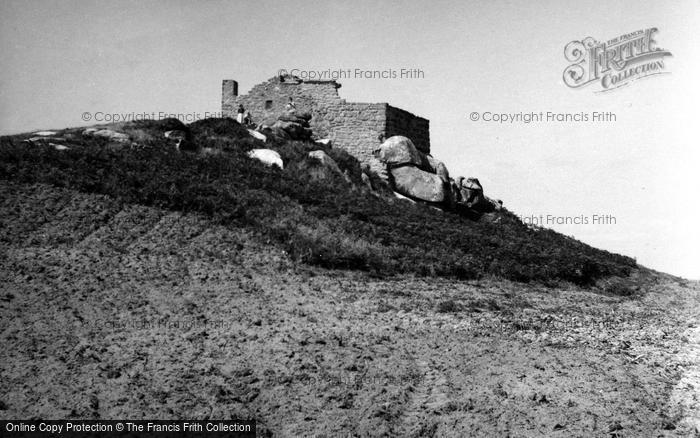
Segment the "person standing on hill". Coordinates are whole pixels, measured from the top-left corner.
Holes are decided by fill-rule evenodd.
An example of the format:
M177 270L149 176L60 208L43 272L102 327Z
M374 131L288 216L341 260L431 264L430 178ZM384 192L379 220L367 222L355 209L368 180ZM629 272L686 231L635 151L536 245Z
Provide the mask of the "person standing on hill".
M243 121L245 110L241 103L239 105L237 111L237 119L238 123L243 124Z

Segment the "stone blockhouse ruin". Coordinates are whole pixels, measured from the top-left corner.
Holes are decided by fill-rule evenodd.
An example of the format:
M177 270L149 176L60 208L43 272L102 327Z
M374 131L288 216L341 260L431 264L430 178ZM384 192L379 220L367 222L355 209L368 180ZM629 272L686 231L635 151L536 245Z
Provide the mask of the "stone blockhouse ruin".
M386 103L366 103L348 102L339 96L338 89L341 85L333 80L320 81L304 80L291 76L278 76L254 86L247 95L238 95L238 83L234 80L223 80L222 95L222 113L235 117L239 103L249 111L255 123L273 124L281 114L285 112L290 96L298 112L308 112L312 114L310 125L316 139L329 138L335 147L341 148L352 154L362 162L371 166L376 162L372 154L385 139L395 135L402 135L410 138L419 150L426 154L430 153L429 121Z

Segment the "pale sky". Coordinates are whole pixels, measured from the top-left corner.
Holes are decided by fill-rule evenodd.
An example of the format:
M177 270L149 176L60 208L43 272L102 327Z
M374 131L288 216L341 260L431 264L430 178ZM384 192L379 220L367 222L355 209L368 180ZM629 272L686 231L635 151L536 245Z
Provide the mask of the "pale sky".
M378 70L422 69L424 77L417 79L343 79L340 94L349 101L387 102L431 120L432 155L445 162L452 175L479 177L488 195L503 200L506 207L523 217L545 215L593 218L593 214L614 216L614 224L552 225L554 229L598 247L632 256L645 266L690 278L700 278L699 129L697 105L700 100L700 3L696 0L660 2L532 1L515 2L437 1L199 1L0 1L0 130L2 134L89 124L81 120L81 113L161 112L193 114L220 111L221 79L237 79L242 94L283 68L309 70L347 69ZM657 27L656 43L674 55L665 59L667 74L646 78L609 93L595 93L593 88L569 89L562 80L565 44L590 36L601 41L648 27ZM608 110L616 114L616 122L503 124L469 120L470 112L542 112L575 113Z

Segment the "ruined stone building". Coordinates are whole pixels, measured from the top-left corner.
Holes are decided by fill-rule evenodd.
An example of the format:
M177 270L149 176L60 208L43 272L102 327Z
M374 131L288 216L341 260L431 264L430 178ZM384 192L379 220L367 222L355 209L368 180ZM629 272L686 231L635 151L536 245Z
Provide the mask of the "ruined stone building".
M247 95L238 95L238 83L234 80L223 80L222 113L234 117L239 103L251 113L253 120L257 123L273 124L279 115L285 112L285 108L291 96L298 112L308 111L313 115L310 124L316 139L328 138L332 140L333 147L344 149L363 162L372 166L374 159L372 154L386 138L396 135L402 135L411 139L418 149L426 154L430 152L429 121L386 103L367 103L347 102L339 96L338 89L341 85L333 80L322 81L302 80L292 76L273 77L265 82L254 86Z

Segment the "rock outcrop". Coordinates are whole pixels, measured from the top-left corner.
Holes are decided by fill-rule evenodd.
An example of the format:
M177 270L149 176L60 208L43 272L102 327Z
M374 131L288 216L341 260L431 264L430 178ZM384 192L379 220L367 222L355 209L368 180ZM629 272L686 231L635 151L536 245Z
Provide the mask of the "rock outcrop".
M375 157L389 176L388 180L394 192L415 201L421 201L433 206L438 206L445 210L455 211L473 219L477 219L486 213L490 213L501 208L502 203L491 199L485 196L482 186L478 179L459 177L455 180L451 178L448 170L444 163L430 155L420 152L415 146L411 140L403 136L393 136L386 140L375 152ZM376 169L372 170L379 174Z
M456 193L456 205L458 210L462 211L469 210L471 213L479 215L496 211L502 209L502 202L498 200L494 200L484 195L484 191L482 186L478 179L474 178L469 178L465 179L460 177L456 184L453 180L454 187L452 191Z
M445 183L450 183L450 178L449 173L444 163L428 154L423 156L425 157L423 170L433 173L437 174Z
M377 152L377 158L384 163L390 168L408 165L412 165L418 167L422 165L422 159L420 153L411 140L403 136L394 136L384 141Z
M110 129L103 129L89 128L83 131L83 135L86 136L100 137L105 138L111 141L119 143L129 143L130 141L128 134L118 132Z
M57 150L62 151L68 150L71 148L66 145L66 139L61 137L53 137L56 133L52 131L42 131L33 134L36 136L23 140L23 142L33 146L47 145L52 147Z
M384 165L390 176L389 181L395 191L405 196L418 200L433 203L442 203L447 199L445 183L432 169L429 159L417 149L411 140L403 136L393 136L385 140L375 154L376 158Z
M310 140L312 136L312 131L309 124L309 120L311 119L311 114L307 113L297 114L292 112L288 112L279 116L278 119L270 128L277 137L288 138L288 139L301 141Z
M335 178L342 178L347 180L345 175L334 160L322 150L316 150L308 153L308 159L298 165L310 176L312 180L331 180Z
M312 117L310 113L304 113L298 114L295 112L288 112L279 116L277 121L271 126L261 124L255 130L250 132L252 136L260 139L265 138L265 140L270 139L281 141L295 140L300 141L307 141L311 139L313 133L310 127L309 121Z
M336 162L327 154L322 150L316 150L308 153L308 156L312 158L317 160L326 167L339 174L343 174L342 173Z
M424 171L416 167L410 166L404 166L390 169L396 191L406 196L432 203L441 203L445 201L445 186L443 181L438 175Z

